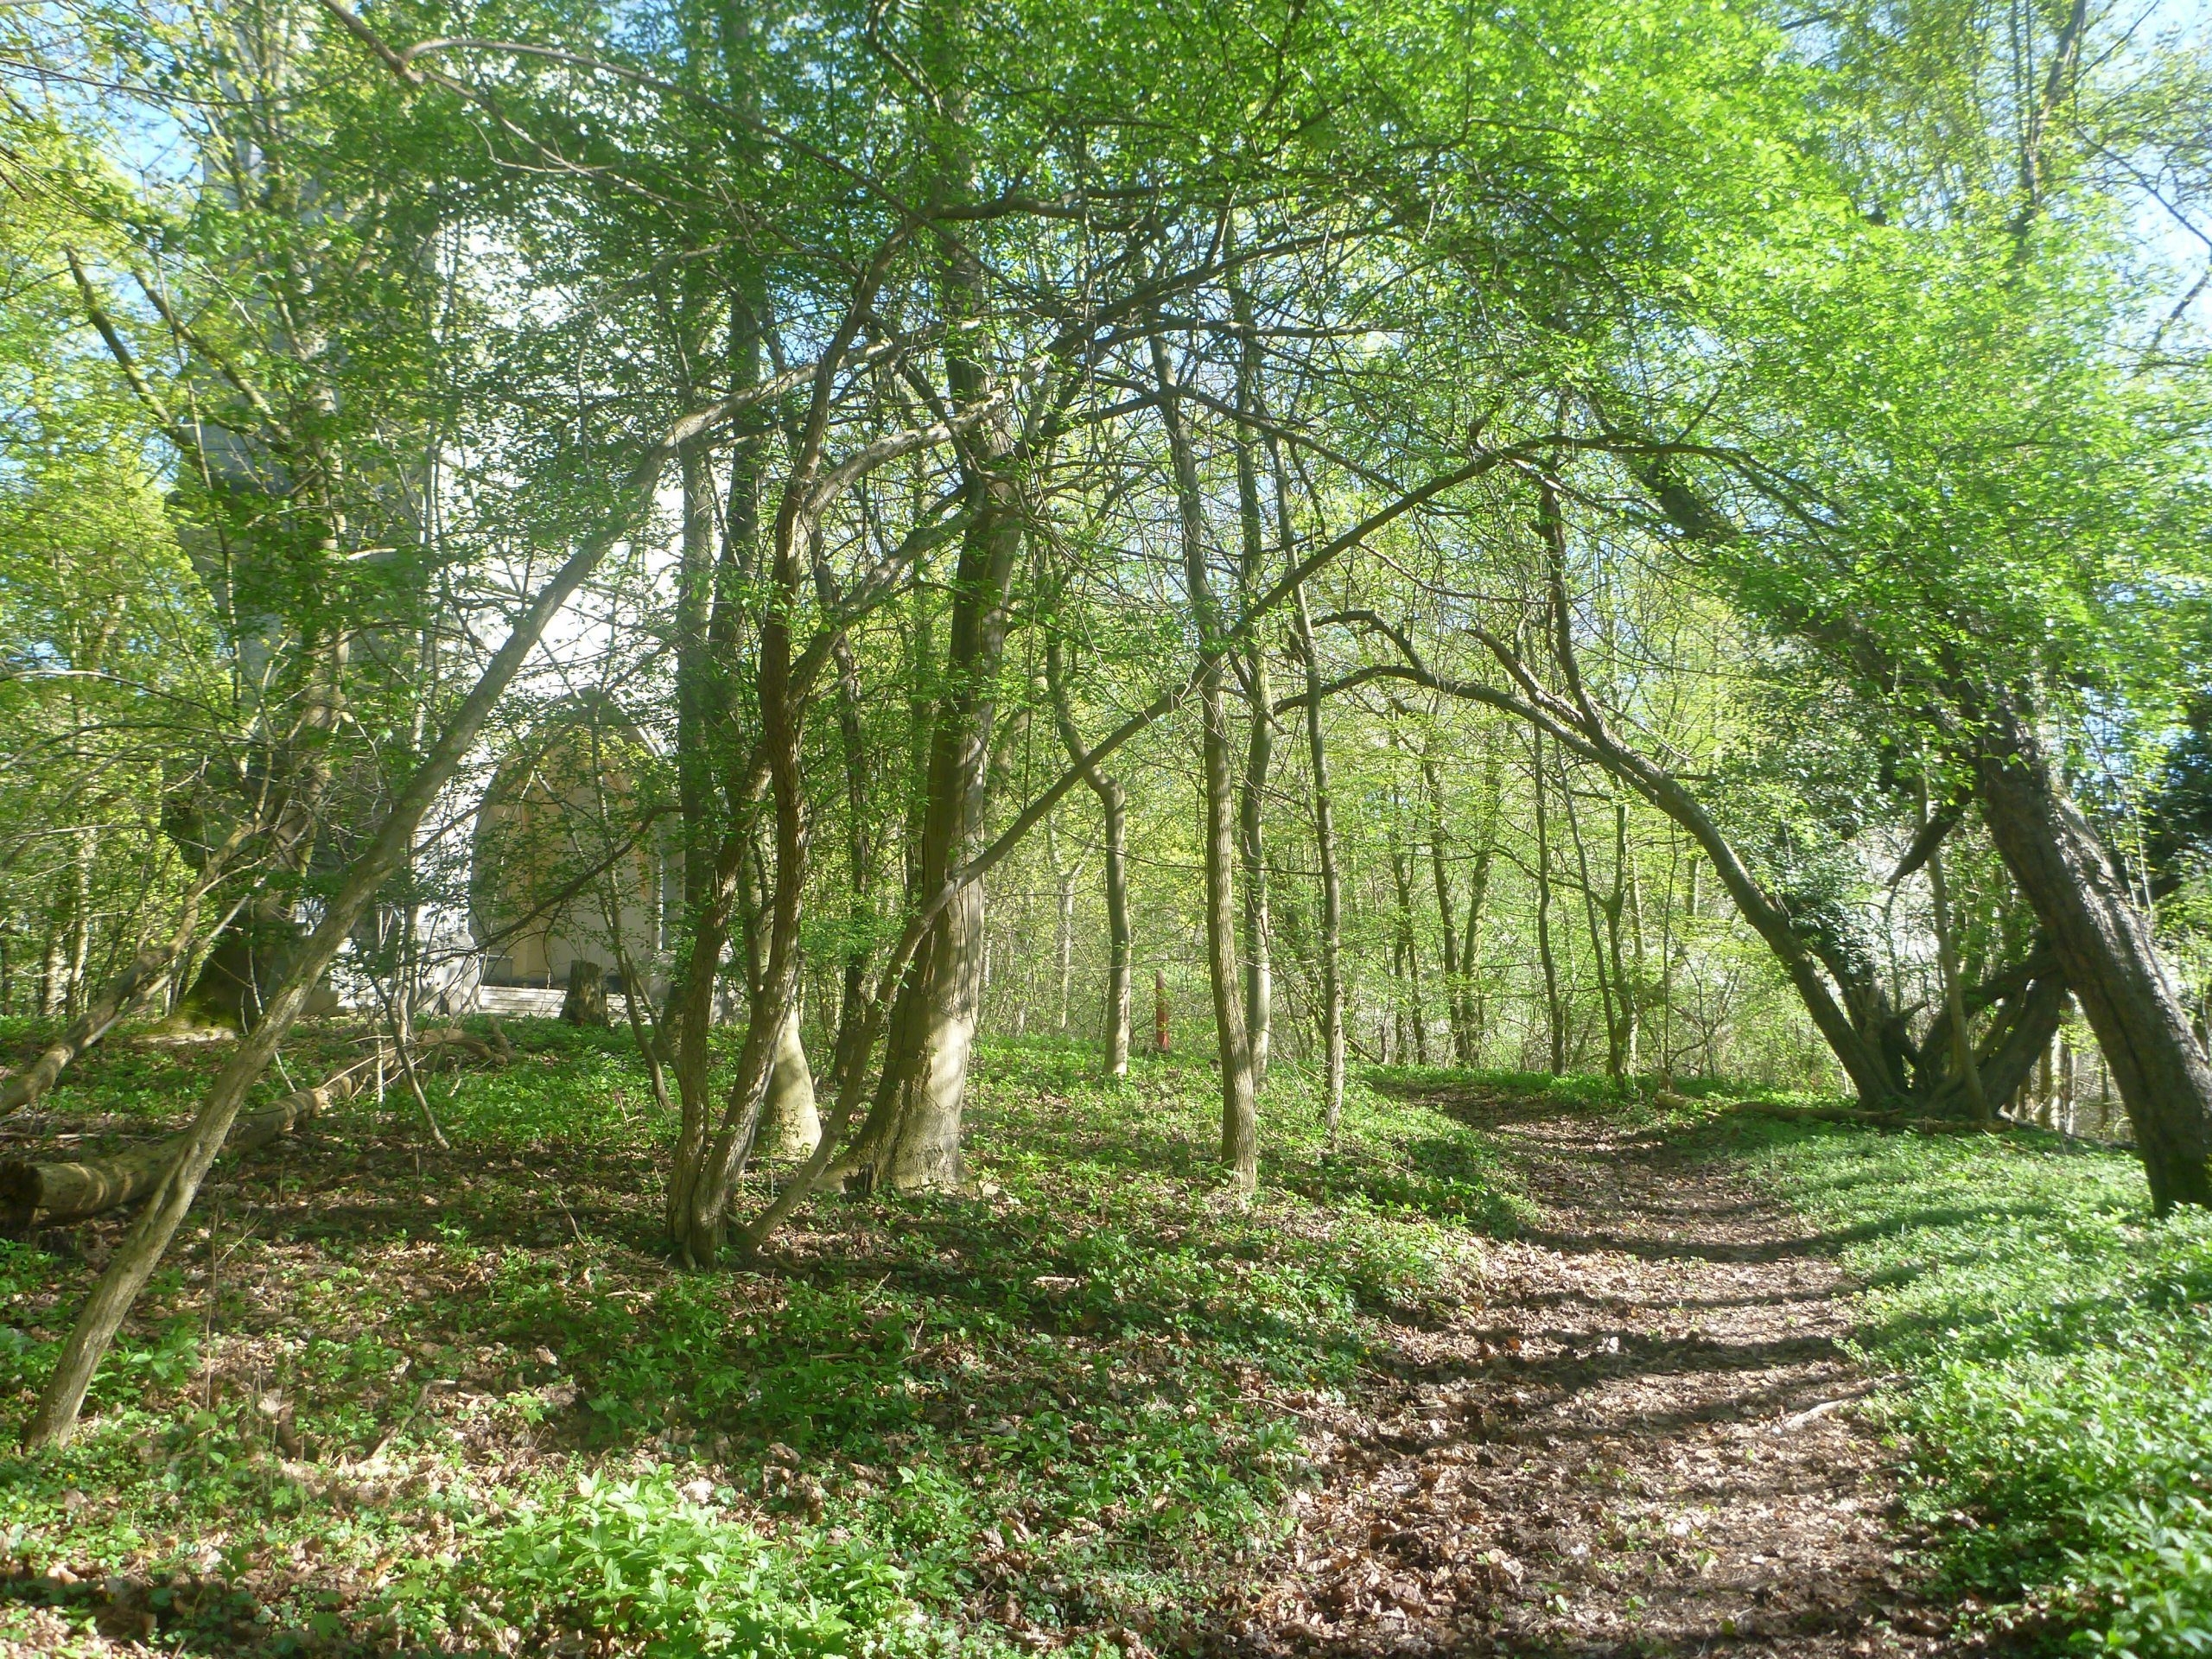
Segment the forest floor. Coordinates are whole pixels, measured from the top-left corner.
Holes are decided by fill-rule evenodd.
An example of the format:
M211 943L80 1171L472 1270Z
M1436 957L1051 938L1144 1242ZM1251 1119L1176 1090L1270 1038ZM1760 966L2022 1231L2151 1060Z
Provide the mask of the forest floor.
M1313 1421L1313 1441L1331 1477L1307 1505L1276 1582L1259 1593L1240 1645L1262 1652L1390 1653L1860 1655L1936 1652L1952 1620L1929 1597L1899 1511L1895 1452L1854 1410L1873 1383L1847 1348L1855 1288L1825 1237L1741 1165L1664 1128L1574 1103L1451 1080L1396 1090L1497 1136L1539 1214L1485 1252L1479 1284L1443 1322L1397 1332L1386 1366L1390 1386Z
M97 1380L82 1432L59 1456L0 1456L0 1654L804 1656L1214 1655L1926 1655L2109 1634L2108 1650L2165 1659L2212 1642L2212 1217L2150 1223L2133 1160L2031 1134L1923 1140L1704 1104L1663 1113L1597 1080L1400 1071L1361 1080L1331 1146L1310 1079L1285 1068L1269 1081L1259 1198L1242 1203L1218 1179L1212 1072L1182 1055L1103 1084L1080 1045L992 1044L979 1052L967 1125L976 1185L964 1195L818 1200L751 1268L674 1271L656 1221L667 1136L626 1034L516 1020L511 1065L438 1074L430 1092L452 1149L430 1145L407 1098L357 1099L215 1180ZM222 1054L122 1039L90 1056L36 1112L0 1125L0 1149L112 1145L179 1123ZM115 1217L0 1241L0 1446L13 1442L72 1314L121 1233ZM298 1081L359 1056L360 1032L311 1032L289 1058ZM0 1029L0 1065L21 1061L39 1033Z

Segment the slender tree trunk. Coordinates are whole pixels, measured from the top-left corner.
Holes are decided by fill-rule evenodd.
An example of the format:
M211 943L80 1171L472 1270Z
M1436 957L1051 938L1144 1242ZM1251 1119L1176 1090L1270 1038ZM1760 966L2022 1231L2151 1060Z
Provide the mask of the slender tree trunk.
M1424 752L1421 760L1421 770L1429 811L1429 840L1433 880L1439 911L1446 1014L1452 1033L1454 1064L1465 1067L1472 1065L1463 982L1465 965L1462 959L1448 868L1449 833L1446 823L1442 785L1433 757Z
M2052 943L2063 974L2106 1055L2141 1154L2154 1208L2162 1215L2178 1205L2212 1205L2212 1065L2195 1038L2182 999L2095 831L2063 790L2028 715L2001 701L1983 715L1974 763L1984 817L1993 842Z
M1055 880L1054 906L1055 1033L1065 1038L1070 1023L1074 935L1075 883L1081 868L1080 861L1068 865L1061 861L1053 820L1048 818L1045 826L1046 857Z
M1989 1123L1993 1118L1989 1100L1985 1094L1962 991L1941 845L1930 851L1927 865L1940 974L1943 988L1947 1025L1957 1074L1976 1122ZM1921 798L1922 828L1925 829L1928 805L1924 784Z
M1132 1012L1132 934L1128 912L1126 865L1126 798L1122 785L1086 760L1086 750L1074 721L1067 690L1064 657L1058 632L1047 629L1046 648L1046 685L1053 708L1056 728L1071 761L1081 766L1084 781L1100 802L1103 822L1105 895L1109 927L1109 957L1105 1000L1103 1043L1106 1075L1117 1077L1126 1076L1129 1058Z
M1645 955L1640 875L1628 831L1628 804L1617 791L1613 802L1615 825L1615 884L1608 918L1611 938L1615 983L1620 989L1626 1039L1627 1071L1633 1076L1639 1071ZM1625 912L1632 957L1624 959L1624 917Z
M1537 848L1536 874L1538 890L1537 932L1546 1004L1551 1075L1559 1076L1566 1071L1566 1028L1550 924L1552 898L1548 823L1541 729L1531 728L1530 738Z
M1247 1031L1255 1089L1265 1083L1271 1052L1273 979L1264 829L1265 806L1275 732L1267 652L1256 632L1244 643L1243 677L1249 713L1248 744L1238 798L1238 836L1243 905L1243 917ZM1236 396L1240 416L1234 435L1241 545L1238 580L1239 605L1248 606L1265 584L1266 543L1256 442L1249 422L1259 410L1259 341L1249 297L1240 287L1231 286L1232 304L1241 338Z
M1332 1147L1341 1118L1345 1075L1345 1002L1341 960L1341 899L1328 760L1322 715L1324 689L1309 612L1301 584L1294 596L1294 636L1305 677L1305 712L1320 885L1321 1020L1325 1082L1325 1119L1328 1141ZM1281 473L1277 469L1278 490L1281 487Z
M1271 696L1264 653L1255 646L1247 655L1251 715L1245 763L1239 788L1238 817L1240 866L1243 881L1243 924L1247 1027L1255 1089L1265 1082L1272 1048L1273 970L1264 825L1264 800L1271 764L1274 728L1268 709Z
M802 504L824 413L817 393L811 441L802 439L793 479L785 488L773 533L754 677L761 753L766 756L773 819L773 865L763 870L769 879L766 962L751 1001L738 1061L718 1122L686 1185L688 1202L680 1215L680 1256L698 1268L711 1265L721 1249L729 1205L756 1141L781 1057L787 1059L786 1089L804 1077L810 1106L810 1080L793 1030L800 966L798 936L810 849L802 763L804 698L794 690L791 625L802 589L798 550L812 528L803 521ZM744 860L725 855L717 874L740 874ZM749 824L733 824L740 846L750 838Z
M679 1125L664 1217L671 1241L681 1251L713 1110L711 1037L716 1013L716 987L728 938L734 868L723 864L741 849L729 840L742 802L728 799L723 776L735 766L740 738L731 721L730 677L736 670L742 588L756 560L760 524L760 421L750 412L741 417L744 439L731 450L726 508L717 539L713 471L705 448L693 443L679 456L683 506L676 621L677 762L683 923L670 995ZM763 351L757 309L747 296L731 294L727 350L732 393L741 393L760 382Z
M1104 823L1104 877L1109 932L1105 1010L1104 1062L1107 1076L1118 1077L1127 1076L1131 1043L1133 939L1128 910L1126 866L1126 801L1121 784L1109 779L1099 792Z
M842 1097L845 1076L864 1013L863 993L870 953L868 943L873 920L875 849L870 827L869 773L861 710L864 702L856 661L849 642L841 638L832 649L837 672L837 709L844 771L847 823L846 858L849 880L848 929L830 1086L832 1099Z
M1408 1011L1411 1042L1416 1063L1425 1067L1429 1062L1423 979L1415 932L1408 852L1397 838L1395 823L1403 817L1402 802L1395 800L1389 856L1396 906L1397 965L1404 992L1400 1006ZM1402 1039L1400 1059L1402 1064L1404 1043Z
M1149 341L1175 483L1185 585L1198 636L1202 665L1198 689L1202 726L1202 846L1205 870L1207 947L1217 1038L1222 1103L1222 1158L1238 1189L1248 1193L1256 1190L1256 1097L1237 950L1237 916L1233 872L1236 857L1234 771L1224 687L1224 627L1207 567L1199 480L1166 344L1155 328Z
M1468 1034L1468 1051L1461 1064L1470 1067L1480 1065L1486 1028L1485 1000L1482 981L1482 938L1488 888L1496 854L1497 822L1494 813L1483 846L1478 852L1471 874L1461 942L1463 971L1464 1026Z
M1562 765L1560 793L1583 898L1586 923L1591 943L1593 974L1597 982L1607 1039L1607 1075L1614 1079L1622 1076L1625 1056L1622 1028L1617 1011L1613 977L1608 970L1607 933L1601 921L1601 905L1595 890L1571 778Z

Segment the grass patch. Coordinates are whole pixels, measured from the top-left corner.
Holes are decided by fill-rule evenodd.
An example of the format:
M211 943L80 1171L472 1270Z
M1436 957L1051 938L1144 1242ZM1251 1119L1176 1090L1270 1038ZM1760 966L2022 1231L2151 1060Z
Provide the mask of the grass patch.
M1099 1082L1089 1052L1056 1044L986 1046L970 1087L975 1196L822 1200L776 1242L766 1272L677 1273L661 1253L657 1219L671 1124L658 1114L625 1034L513 1021L514 1065L435 1078L432 1099L454 1151L425 1146L404 1093L355 1101L211 1187L102 1374L81 1435L60 1455L0 1459L0 1641L92 1652L102 1630L188 1652L529 1651L578 1641L613 1654L1012 1652L1044 1640L1098 1654L1135 1631L1167 1643L1285 1529L1303 1471L1299 1412L1365 1388L1394 1326L1431 1320L1456 1296L1479 1230L1513 1225L1519 1205L1494 1146L1438 1109L1356 1086L1329 1157L1311 1083L1279 1070L1263 1101L1262 1192L1248 1208L1219 1184L1214 1076L1202 1065L1143 1060L1122 1084ZM122 1225L111 1220L0 1246L0 1441L13 1443L67 1321ZM186 1116L219 1055L115 1045L85 1061L44 1106L39 1139L153 1133ZM338 1030L313 1035L290 1063L298 1081L357 1051Z
M2212 1216L2152 1218L2138 1160L2026 1130L1994 1137L1886 1135L1745 1116L1729 1120L1731 1145L1750 1150L1806 1213L1834 1234L1849 1266L1868 1282L1860 1339L1871 1364L1904 1376L1886 1409L1910 1439L1910 1503L1942 1539L1944 1570L1956 1587L1995 1603L1994 1622L2033 1644L2155 1659L2212 1653Z

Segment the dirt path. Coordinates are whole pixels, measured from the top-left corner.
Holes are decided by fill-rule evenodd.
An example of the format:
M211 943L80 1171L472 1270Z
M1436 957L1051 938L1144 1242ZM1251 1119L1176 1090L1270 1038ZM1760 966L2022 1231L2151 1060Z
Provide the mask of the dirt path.
M1404 1332L1395 1400L1312 1414L1319 1484L1300 1499L1300 1528L1229 1645L1245 1654L1929 1655L1947 1649L1941 1609L1922 1604L1894 1510L1893 1457L1849 1409L1869 1381L1837 1345L1848 1325L1848 1284L1803 1221L1726 1166L1683 1156L1654 1135L1529 1102L1462 1096L1439 1103L1516 1146L1545 1218L1529 1236L1487 1249L1484 1287L1442 1329Z

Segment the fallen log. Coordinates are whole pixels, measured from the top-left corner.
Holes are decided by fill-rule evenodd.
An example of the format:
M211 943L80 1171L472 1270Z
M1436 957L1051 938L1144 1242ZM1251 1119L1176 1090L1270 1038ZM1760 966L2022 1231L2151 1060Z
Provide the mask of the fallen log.
M1691 1099L1662 1089L1651 1095L1652 1102L1672 1110L1700 1107L1719 1112L1758 1115L1787 1122L1842 1123L1925 1135L1974 1134L2010 1127L2005 1121L1987 1125L1968 1119L1932 1117L1846 1105L1799 1106L1754 1099Z
M0 1225L19 1230L37 1223L73 1223L143 1198L156 1186L191 1133L188 1129L161 1140L142 1143L105 1156L74 1160L18 1158L0 1161ZM356 1062L315 1087L296 1091L268 1108L239 1116L226 1143L226 1156L241 1155L275 1141L358 1090L365 1062Z
M503 1065L512 1057L511 1046L503 1053L501 1049L457 1027L420 1030L414 1036L415 1060L418 1066L428 1068L442 1063L451 1065L473 1063L493 1065ZM505 1041L504 1033L499 1033L502 1045Z

